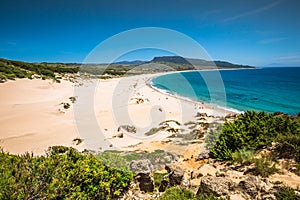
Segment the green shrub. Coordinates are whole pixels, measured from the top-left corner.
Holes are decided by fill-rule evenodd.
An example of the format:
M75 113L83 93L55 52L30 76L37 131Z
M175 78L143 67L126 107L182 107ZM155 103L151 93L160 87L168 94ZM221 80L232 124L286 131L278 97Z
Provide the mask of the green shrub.
M198 200L226 200L222 198L219 198L215 196L212 194L206 194L200 193L202 194L198 194L196 198Z
M232 157L233 161L238 163L242 165L248 165L252 163L253 162L254 152L250 150L246 150L242 149L243 150L238 150L232 154Z
M264 112L248 111L238 117L233 123L225 123L221 131L216 131L212 132L208 135L206 140L207 144L207 147L210 151L212 156L220 160L232 160L232 154L237 151L242 149L247 150L255 151L263 148L267 146L271 146L272 142L276 142L279 135L284 135L289 136L293 135L297 136L300 134L299 127L299 123L294 121L289 117L284 117L272 114L268 114Z
M255 174L257 175L261 175L263 177L267 177L279 171L278 170L276 167L276 162L274 162L271 158L266 156L262 156L261 158L258 158L254 160L255 166Z
M0 153L0 199L114 199L127 189L133 177L132 173L118 170L108 167L91 155L84 155L71 148L59 146L57 147L52 147L47 156L43 156L35 157L28 153L20 156L8 154L2 151Z
M62 74L67 73L76 73L79 71L79 67L75 65L65 64L51 64L43 63L39 64L27 63L25 62L8 60L0 58L0 72L1 74L9 79L20 78L31 78L32 74L37 74L41 76L43 80L44 79L51 78L51 79L55 79L55 74L53 73L58 73Z
M17 78L15 74L6 74L6 78L11 80L15 80L13 79Z
M109 151L104 151L106 152L98 153L100 154L96 155L96 158L108 166L112 168L117 169L124 171L129 171L129 164L126 159L121 156L120 153L113 152Z
M127 162L131 162L133 160L137 160L141 158L141 154L133 152L129 153L126 153L126 154L122 156Z
M169 173L164 172L166 173L158 172L154 172L153 174L154 182L156 187L159 187L164 176L168 174Z
M296 134L298 135L281 135L278 137L277 144L275 150L275 152L279 158L285 158L294 159L298 162L300 162L300 134Z
M280 190L275 193L274 194L277 200L300 200L300 197L296 194L294 189L287 187L282 187Z
M177 187L174 187L167 189L164 193L160 198L160 200L169 200L173 199L184 200L196 200L196 195L192 192L189 190L182 188Z

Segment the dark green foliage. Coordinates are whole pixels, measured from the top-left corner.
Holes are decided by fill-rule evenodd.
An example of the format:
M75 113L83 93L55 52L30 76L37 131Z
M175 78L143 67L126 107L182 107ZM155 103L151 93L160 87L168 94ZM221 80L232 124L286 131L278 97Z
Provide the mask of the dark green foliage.
M239 163L241 165L248 165L252 163L254 159L254 152L250 150L246 150L242 149L237 151L236 151L232 154L232 158L234 162Z
M174 187L167 189L164 193L160 198L160 200L168 200L172 199L185 200L197 200L196 195L192 192L189 190L182 188L177 187Z
M279 115L270 114L263 112L248 111L238 117L233 123L225 123L221 131L212 132L207 138L208 148L211 152L212 156L220 160L232 160L232 154L239 150L250 150L255 151L263 148L267 146L271 146L272 142L276 142L280 141L279 137L294 137L299 139L300 135L299 126L299 122L294 121L289 116L283 117ZM298 152L292 146L293 152L293 157ZM288 148L285 144L283 148Z
M112 168L121 170L125 171L129 171L129 164L126 159L121 156L120 153L116 152L108 151L104 151L106 152L100 153L95 157L98 159L102 162L108 166Z
M289 134L291 135L280 135L277 140L278 142L276 146L275 152L279 158L288 158L293 159L294 157L296 161L299 162L300 162L300 138L299 134L295 135L293 135Z
M271 158L266 156L262 156L261 158L257 158L254 160L255 166L255 172L254 170L255 175L261 175L263 177L267 177L279 171L278 170L276 167L276 162L274 162Z
M48 156L33 157L33 155L27 154L19 156L7 154L9 153L0 152L0 199L112 199L118 196L126 190L133 176L130 172L121 171L108 167L91 155L84 155L71 148L58 146L52 148Z
M201 193L196 195L191 191L183 188L177 187L170 187L172 188L168 188L160 198L160 200L181 200L217 200L221 198L216 197L212 194L207 194Z
M296 195L295 190L291 188L287 187L282 187L280 190L275 193L274 194L277 200L300 200L300 196Z
M79 71L79 67L77 65L59 64L53 64L41 63L39 64L8 60L0 58L0 80L12 79L19 78L31 78L31 76L35 74L39 75L44 79L48 78L55 79L55 73L63 74L66 73L76 73Z

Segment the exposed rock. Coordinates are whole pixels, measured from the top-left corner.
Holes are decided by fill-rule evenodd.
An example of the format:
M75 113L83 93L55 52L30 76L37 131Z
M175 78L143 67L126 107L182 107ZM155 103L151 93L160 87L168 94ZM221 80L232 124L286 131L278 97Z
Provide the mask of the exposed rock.
M198 170L193 170L191 173L191 179L198 179L204 175Z
M217 170L216 168L209 164L204 164L202 165L198 168L199 169L193 171L192 174L193 172L193 177L196 178L198 178L198 175L201 174L204 176L208 175L212 175L214 176L216 174Z
M141 191L148 192L153 192L154 190L154 181L152 177L151 178L150 174L139 173L135 178L139 183L139 187Z
M179 167L174 165L166 165L165 168L167 170L168 174L165 176L163 178L159 187L159 191L162 192L163 192L167 189L166 188L174 186L181 185L183 180L184 175L184 171Z
M153 169L153 167L151 163L148 159L143 159L145 160L132 160L130 163L130 170L136 174L142 173L147 174L151 174Z
M232 194L234 195L230 195L229 199L232 200L245 200L245 199L242 194Z
M208 159L209 157L209 151L204 151L200 153L196 159L196 161L205 160L203 159Z
M179 167L174 165L166 165L165 169L168 171L169 175L168 174L169 181L169 185L172 186L180 185L182 181L184 175L184 171Z
M244 180L239 183L238 186L242 189L248 194L253 197L256 196L257 196L258 192L259 192L259 188L260 182L258 178L259 177L252 176L247 177L245 180Z
M220 196L229 195L231 190L233 186L233 183L229 180L223 177L205 176L204 176L201 181L200 186L198 190L197 194L204 193L212 193L217 196Z
M259 198L262 200L275 200L276 198L274 194L264 194L266 195L263 195Z
M190 181L186 179L183 180L181 185L184 187L188 188L190 185Z
M130 166L130 170L136 174L137 174L135 178L135 179L138 183L140 190L146 192L153 192L154 188L154 181L151 175L153 167L150 161L146 159L144 160L140 160L134 161L136 160L131 161Z
M132 133L136 133L136 127L129 125L122 125L118 127L117 131L120 132L121 130L125 130L127 132Z
M159 188L159 192L164 192L167 188L169 184L168 179L168 175L164 176L163 180L162 180L160 185Z

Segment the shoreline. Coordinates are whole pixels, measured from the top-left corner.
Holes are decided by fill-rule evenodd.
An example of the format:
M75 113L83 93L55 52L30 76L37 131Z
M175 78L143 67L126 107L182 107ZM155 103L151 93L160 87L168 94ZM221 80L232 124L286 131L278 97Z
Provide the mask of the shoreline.
M148 79L146 83L147 85L148 86L154 90L160 93L170 96L192 103L199 104L203 104L211 109L218 108L216 109L224 110L226 114L240 114L244 112L230 107L224 107L217 104L212 104L208 102L202 101L197 101L193 100L188 97L186 97L179 95L168 93L168 92L158 88L154 86L152 80L160 76L162 76L177 73L184 73L200 71L214 71L233 70L244 70L257 69L255 68L241 68L237 69L217 69L199 70L190 70L169 72L165 72L161 74L154 74L156 75Z
M144 133L153 128L158 127L160 123L166 120L176 120L183 124L192 119L199 112L215 116L222 116L232 112L204 103L193 101L169 94L166 94L149 85L149 81L158 76L173 72L163 72L165 73L145 74L121 78L116 78L92 82L88 80L82 85L64 81L60 83L55 83L51 80L30 79L18 79L14 81L8 81L0 85L0 125L0 145L4 150L14 154L21 154L27 152L32 152L37 155L44 155L49 146L60 145L70 146L79 150L88 149L100 151L113 149L128 150L132 150L131 146L138 145L140 142L145 147L150 143L154 141L161 141L171 135L167 133L156 134L150 137L145 137ZM75 107L84 105L86 96L85 95L90 88L86 85L97 83L97 87L92 93L95 101L93 113L97 124L91 124L89 119L84 129L90 131L91 135L86 135L79 132L78 125L90 117L79 112L77 118L73 115ZM124 134L123 138L116 137L119 133L117 128L121 125L131 125L135 126L137 130L137 134ZM75 95L74 90L82 90L74 104L70 102L69 98ZM61 102L69 102L71 107L67 109L62 109ZM80 145L76 145L73 140L80 137L83 141ZM138 98L143 99L143 103L136 103ZM122 97L120 102L114 102L118 97ZM98 125L98 128L88 128L94 125ZM94 137L95 132L99 134ZM115 103L120 103L120 107ZM90 141L91 146L88 145Z

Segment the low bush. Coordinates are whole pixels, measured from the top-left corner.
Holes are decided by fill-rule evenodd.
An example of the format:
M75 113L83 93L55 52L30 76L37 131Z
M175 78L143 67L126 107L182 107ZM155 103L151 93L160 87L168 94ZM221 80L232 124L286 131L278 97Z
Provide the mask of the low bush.
M287 187L282 187L280 190L275 193L274 194L277 200L300 200L300 196L296 194L294 189Z
M299 122L296 121L287 116L283 117L279 115L270 114L263 112L247 111L241 115L233 122L226 122L223 126L221 131L213 131L206 137L207 147L211 151L211 155L219 160L233 160L232 156L234 152L241 150L246 150L255 151L263 148L269 146L271 146L273 142L279 142L281 137L285 138L291 138L288 143L294 145L293 147L289 147L287 143L284 143L283 146L279 146L278 149L282 149L288 148L292 153L293 158L299 154L298 142L300 137ZM283 158L287 155L282 154ZM297 139L292 141L291 142L292 138ZM297 141L297 145L295 146L295 141ZM280 150L283 154L283 150Z
M0 151L0 199L87 199L113 199L121 195L128 187L133 177L132 173L108 167L91 155L84 155L71 148L59 146L52 147L47 156L34 157L33 155L28 153L20 156L14 155Z
M294 159L298 162L300 162L300 134L297 134L293 135L281 135L278 137L277 144L275 149L275 153L279 158L283 158Z
M262 158L257 158L254 160L255 166L255 174L257 175L261 175L263 177L267 177L278 172L278 169L276 167L276 162L269 157L265 156L260 157Z
M155 186L158 187L160 186L161 182L162 181L164 176L168 174L169 173L164 172L166 173L162 172L154 172L153 175Z
M120 155L121 154L116 152L110 151L107 151L100 153L96 155L96 158L108 166L112 168L117 169L124 171L129 171L129 162L127 162L127 160Z
M180 199L181 200L197 200L196 195L192 192L189 190L183 188L177 187L173 187L168 189L164 192L164 193L160 198L160 200Z
M239 163L241 165L248 165L252 163L254 159L254 152L250 150L248 150L240 149L242 150L238 150L232 154L233 163L234 162Z

